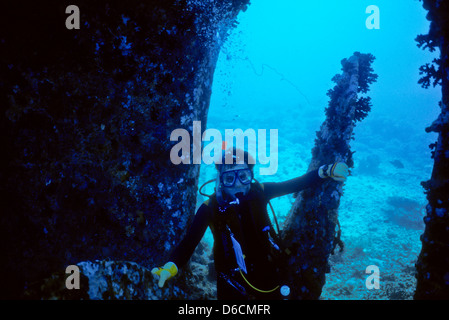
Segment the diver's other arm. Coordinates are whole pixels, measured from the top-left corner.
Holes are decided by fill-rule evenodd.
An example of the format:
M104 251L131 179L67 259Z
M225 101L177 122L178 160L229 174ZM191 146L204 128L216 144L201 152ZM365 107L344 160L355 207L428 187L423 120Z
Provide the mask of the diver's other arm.
M326 165L322 166L318 169L313 170L299 177L282 182L270 182L262 184L264 189L265 195L268 201L273 198L300 191L323 182L325 178L331 178L337 181L345 181L349 173L348 167L345 163L337 162L332 165Z
M262 184L263 189L267 200L300 191L307 188L322 182L324 180L319 177L318 170L313 170L303 175L283 182L267 182Z
M349 169L347 165L345 163L341 162L337 162L332 165L324 165L320 167L318 173L321 178L331 178L335 180L336 181L342 182L346 181L347 177L349 174Z

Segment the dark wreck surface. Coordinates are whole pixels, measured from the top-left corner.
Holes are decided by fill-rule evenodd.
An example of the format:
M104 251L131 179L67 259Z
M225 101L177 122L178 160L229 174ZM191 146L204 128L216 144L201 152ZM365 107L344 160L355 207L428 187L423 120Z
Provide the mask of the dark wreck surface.
M427 196L426 216L424 218L425 230L421 237L422 247L416 266L417 285L414 298L422 300L437 299L449 299L449 150L449 29L449 1L423 0L423 7L428 11L427 18L430 22L429 32L416 38L419 47L432 51L439 50L440 57L421 67L420 72L423 76L419 81L424 88L431 86L441 86L442 96L440 103L441 112L437 119L427 128L425 132L434 132L438 134L437 141L429 146L434 164L431 176L427 181L421 182Z
M2 110L0 118L2 152L1 165L1 272L3 279L1 294L4 298L40 297L39 289L42 280L64 271L67 265L98 260L103 267L106 261L133 261L145 269L163 263L173 246L178 243L195 210L199 165L175 166L170 162L170 132L177 128L191 129L193 119L206 123L214 70L220 46L239 12L245 9L249 1L130 1L122 2L76 1L80 14L80 28L69 30L66 25L68 1L26 2L9 2L3 6L0 22L0 102Z

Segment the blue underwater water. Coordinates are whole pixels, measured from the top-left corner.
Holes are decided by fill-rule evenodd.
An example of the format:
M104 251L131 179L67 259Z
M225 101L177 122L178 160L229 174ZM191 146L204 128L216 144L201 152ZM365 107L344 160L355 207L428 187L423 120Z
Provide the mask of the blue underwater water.
M334 1L254 0L246 12L240 12L238 26L232 30L221 51L215 73L207 126L223 133L225 129L266 130L266 141L270 141L270 129L278 129L277 153L269 156L278 158L277 169L274 174L260 175L256 165L255 174L258 181L282 181L307 173L316 132L325 118L324 110L328 102L327 91L333 87L332 77L341 71L341 59L350 57L355 51L373 54L376 59L373 64L374 71L379 77L367 93L372 99L372 109L367 118L357 124L351 148L355 152L352 173L344 187L345 192L340 204L339 215L345 251L330 257L331 270L326 279L321 299L411 299L415 288L414 265L421 248L420 236L424 229L423 219L426 201L420 182L429 179L433 165L428 145L436 141L436 135L424 131L436 119L441 92L433 88L424 89L418 84L420 66L433 60L438 54L419 49L414 39L417 35L427 33L430 24L425 18L426 12L418 0ZM281 225L294 200L290 194L272 201ZM368 289L364 283L368 275L365 271L369 265L378 266L380 275L380 289ZM379 10L379 29L368 29L365 22L370 15L365 9L374 4ZM202 164L200 185L216 176L214 166ZM211 235L209 231L203 240L212 245ZM198 206L205 198L198 196ZM213 193L212 184L205 189Z

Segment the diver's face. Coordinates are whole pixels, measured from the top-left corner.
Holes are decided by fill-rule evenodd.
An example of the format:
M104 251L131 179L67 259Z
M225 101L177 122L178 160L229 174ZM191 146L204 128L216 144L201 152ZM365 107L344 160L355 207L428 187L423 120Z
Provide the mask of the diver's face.
M221 174L223 189L224 192L232 198L234 199L242 195L245 195L249 193L252 177L252 173L247 164L237 164L233 166L224 170Z

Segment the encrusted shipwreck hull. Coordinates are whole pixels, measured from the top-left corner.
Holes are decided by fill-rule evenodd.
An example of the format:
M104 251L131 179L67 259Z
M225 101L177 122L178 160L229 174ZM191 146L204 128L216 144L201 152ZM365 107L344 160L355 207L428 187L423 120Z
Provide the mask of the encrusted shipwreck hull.
M130 1L110 3L105 2L76 1L80 16L80 29L66 29L66 4L59 1L23 5L11 2L2 9L0 37L1 64L0 99L2 110L0 120L2 152L1 169L2 212L0 216L2 256L1 272L4 276L1 293L6 298L50 296L48 292L36 291L42 281L64 271L67 265L74 265L84 261L100 261L98 265L105 265L106 261L132 261L138 264L143 276L145 268L163 264L173 248L180 240L195 211L199 165L176 166L170 160L170 133L177 128L191 129L193 120L201 121L205 129L215 67L220 47L239 12L246 9L248 1ZM155 296L143 294L131 298L149 298ZM165 298L177 297L175 292Z

